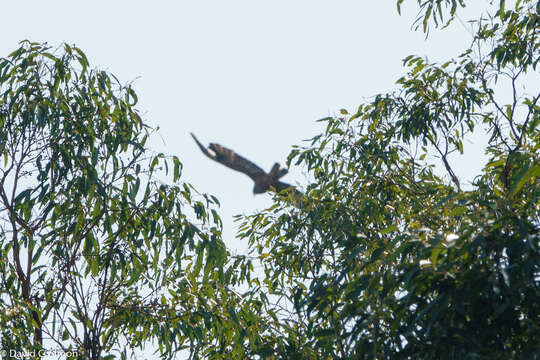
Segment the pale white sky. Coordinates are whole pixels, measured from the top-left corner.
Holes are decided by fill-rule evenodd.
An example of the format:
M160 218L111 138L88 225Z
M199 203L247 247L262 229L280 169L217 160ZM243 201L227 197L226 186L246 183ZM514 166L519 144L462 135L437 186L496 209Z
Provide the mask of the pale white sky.
M199 191L212 193L220 199L226 244L235 252L244 253L247 245L235 240L233 215L243 213L250 214L271 204L270 195L252 195L252 180L211 161L201 153L189 135L193 131L203 143L216 142L233 149L268 170L275 161L284 162L292 146L319 133L324 126L314 120L339 113L340 107L355 111L358 105L376 94L394 89L396 80L404 74L402 59L411 54L426 56L431 60L444 60L457 55L473 40L460 21L443 32L433 31L427 41L423 33L410 30L417 8L406 8L402 17L397 14L396 0L377 1L339 0L258 1L253 0L155 1L32 1L2 1L2 34L0 40L0 56L5 56L18 47L18 42L24 39L58 45L63 42L77 45L87 54L92 66L110 71L123 82L133 81L140 101L138 107L148 123L161 128L161 139L157 136L151 144L155 150L177 155L184 164L184 181L192 182ZM481 168L480 154L463 159L457 173L464 176ZM302 169L292 168L283 181L307 185ZM464 21L487 4L487 0L476 0L474 9L461 14Z
M397 15L395 0L379 1L342 0L336 1L256 1L252 0L160 1L35 1L5 1L2 5L2 35L0 43L0 56L6 56L24 39L58 45L62 42L78 45L87 55L92 65L112 72L123 82L134 81L140 102L138 106L148 123L160 127L162 140L156 137L151 145L157 150L177 155L184 164L184 180L193 183L199 191L215 194L222 202L221 214L224 220L226 244L240 251L246 247L234 240L232 216L264 208L270 204L270 195L253 196L251 180L204 157L188 135L193 131L203 143L218 142L239 152L268 170L275 161L283 163L292 146L320 132L324 126L314 120L338 113L340 108L354 109L366 99L378 93L393 90L395 81L403 74L402 59L410 54L426 55L431 60L443 60L456 55L470 43L471 37L458 21L446 32L433 31L426 42L424 33L410 31L417 8L405 8L403 16ZM305 185L306 179L301 169L292 168L284 180ZM487 2L477 1L478 10Z

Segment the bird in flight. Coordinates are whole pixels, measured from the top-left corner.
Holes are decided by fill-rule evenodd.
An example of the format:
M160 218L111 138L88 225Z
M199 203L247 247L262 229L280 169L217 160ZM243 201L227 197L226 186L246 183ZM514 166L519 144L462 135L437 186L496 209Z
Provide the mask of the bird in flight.
M296 194L302 194L291 185L278 180L289 172L288 170L280 167L280 164L276 162L272 167L268 174L261 168L252 162L234 152L234 151L215 143L211 143L207 148L200 143L192 132L191 135L203 153L211 159L220 163L232 169L243 173L250 177L255 183L253 190L254 195L266 192L270 190L278 193L286 189L291 189Z

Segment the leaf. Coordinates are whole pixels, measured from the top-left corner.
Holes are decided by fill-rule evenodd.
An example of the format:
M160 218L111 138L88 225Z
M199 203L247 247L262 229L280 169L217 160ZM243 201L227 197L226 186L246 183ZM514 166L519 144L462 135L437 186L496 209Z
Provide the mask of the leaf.
M384 235L389 233L393 231L397 231L398 230L397 225L393 224L395 225L392 225L380 231L381 234Z
M513 196L523 187L526 182L539 176L540 174L540 165L535 164L529 168L523 168L518 174L517 178L512 186L509 193Z
M447 215L449 217L460 216L466 213L467 212L467 208L464 206L458 206L449 211Z
M505 164L505 160L503 159L498 159L500 160L495 160L487 164L484 168L484 170L486 170L493 167L499 167Z
M91 272L94 277L98 275L99 273L99 259L94 256L90 256L89 259L90 259L89 263Z
M27 188L27 189L18 194L15 199L14 202L16 206L20 204L22 199L25 198L29 197L33 190L32 188Z
M401 15L401 4L402 4L404 0L398 0L397 3L397 10L399 15Z
M32 258L32 264L36 264L36 263L39 259L42 253L45 248L44 246L39 246L36 252Z
M140 185L140 179L138 176L135 183L132 187L129 196L132 201L135 201L136 197L137 196Z
M430 258L432 266L435 268L437 264L439 253L440 255L442 248L443 250L443 242L441 241L439 242L438 242L436 246L433 249Z
M85 238L83 250L85 256L92 256L93 250L95 247L97 243L96 239L95 238L92 233L93 232L89 232L87 236Z
M173 181L175 182L179 179L180 175L180 170L181 164L179 160L176 156L173 156L174 170Z

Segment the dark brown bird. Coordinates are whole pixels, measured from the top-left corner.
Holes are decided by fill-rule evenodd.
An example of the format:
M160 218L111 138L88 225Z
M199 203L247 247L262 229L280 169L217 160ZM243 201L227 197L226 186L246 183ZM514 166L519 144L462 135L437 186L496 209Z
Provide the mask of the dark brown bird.
M300 193L291 185L278 180L289 172L288 170L280 167L279 163L274 164L269 173L267 173L257 165L227 148L215 143L211 143L208 147L203 146L198 140L192 132L191 135L203 153L210 158L232 169L243 173L250 177L255 183L253 190L254 195L266 192L270 190L280 193L283 189L293 189L294 193Z

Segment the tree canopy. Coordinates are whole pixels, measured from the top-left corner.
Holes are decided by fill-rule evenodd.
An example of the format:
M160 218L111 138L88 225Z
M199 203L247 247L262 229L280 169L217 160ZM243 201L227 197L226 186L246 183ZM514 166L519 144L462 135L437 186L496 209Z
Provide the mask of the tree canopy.
M0 349L25 352L57 347L74 359L128 358L132 351L153 343L162 358L173 358L184 350L193 358L327 359L434 358L534 358L539 352L539 202L540 94L533 82L538 81L540 2L522 0L508 6L501 0L474 23L476 31L467 51L442 63L432 63L415 54L404 59L406 74L397 80L398 91L377 95L354 111L342 109L339 116L322 119L327 129L290 153L289 164L305 167L313 178L300 199L277 193L270 209L241 218L239 237L248 240L254 256L230 256L221 238L221 222L217 210L218 200L181 181L182 165L178 158L149 150L145 142L153 133L136 111L137 94L106 71L93 70L82 50L67 44L60 50L27 41L0 62ZM452 23L467 0L418 0L419 14L414 25L426 32ZM457 175L456 153L473 157L462 144L478 136L486 138L488 161L469 185ZM397 0L398 12L405 1Z
M231 277L224 265L227 261L227 252L220 238L221 222L214 208L218 200L209 196L198 196L190 185L179 181L183 167L177 157L152 152L145 145L151 130L143 123L135 108L137 97L131 87L121 85L111 74L101 71L90 70L88 60L80 49L66 44L59 55L50 51L50 46L24 41L21 47L0 62L0 151L2 163L0 170L0 280L0 316L1 348L19 355L54 348L78 358L126 358L131 350L154 340L164 357L188 346L196 354L225 348L238 331L235 326L246 329L239 311L248 318L259 310L254 307L244 308L243 299L226 289ZM240 343L230 353L241 351Z
M377 95L372 102L361 104L355 113L344 109L339 117L323 119L327 124L326 132L313 138L310 146L294 149L289 158L290 163L307 167L316 180L307 187L305 206L301 209L271 208L244 221L242 234L264 258L264 282L269 292L290 305L281 311L287 347L280 357L293 353L298 358L323 359L376 358L527 358L537 356L540 344L537 300L539 296L539 182L540 110L538 88L530 85L538 81L539 41L539 2L519 0L513 9L505 9L504 0L492 15L474 22L477 30L469 50L441 64L431 63L418 56L409 56L404 61L408 73L397 81L400 89L394 93ZM486 151L489 161L468 187L456 175L452 154L464 152L463 142L480 134L489 139ZM439 25L448 14L451 21L461 1L422 1L419 20L427 31L431 19ZM437 162L445 173L437 171Z

